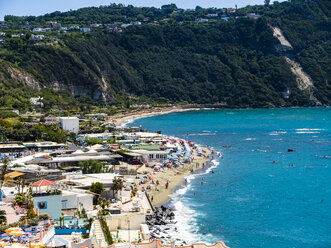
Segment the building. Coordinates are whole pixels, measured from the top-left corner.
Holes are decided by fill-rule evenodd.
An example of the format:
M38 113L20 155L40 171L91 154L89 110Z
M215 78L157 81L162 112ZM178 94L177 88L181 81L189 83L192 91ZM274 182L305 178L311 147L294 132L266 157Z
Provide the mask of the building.
M93 210L93 197L95 197L91 194L80 192L66 190L62 190L61 209L64 210L78 210L83 208L87 211L89 211Z
M207 22L208 22L208 19L198 18L195 20L196 25L197 24Z
M61 24L55 21L49 21L45 23L49 25L52 27L61 27Z
M85 154L83 151L82 154L74 154L67 156L37 158L33 160L28 162L28 164L36 164L41 166L45 166L49 168L57 168L63 166L70 166L77 167L79 166L79 162L83 162L89 160L96 160L101 162L105 162L108 164L115 163L115 161L117 161L122 160L122 156L121 156L117 154L105 154L101 153L91 154Z
M205 16L210 17L218 17L218 13L209 13Z
M34 32L42 32L44 30L41 28L35 28L31 31Z
M42 103L43 98L39 96L40 97L33 98L35 97L30 98L30 102L35 106L43 107L44 106L43 101Z
M64 129L77 134L79 131L79 119L76 117L60 117L59 120L59 124L60 128Z
M32 40L43 40L45 36L46 35L36 35L32 34L31 36Z
M68 29L72 30L79 29L81 27L74 25L68 27L70 28Z
M248 18L250 18L256 20L261 17L261 15L253 13L249 13L245 16Z
M93 23L95 24L91 24L90 27L95 28L103 27L102 26L102 24L101 24Z
M45 117L45 124L58 124L59 122L59 117L55 117L49 116L47 117Z
M43 179L30 185L34 188L33 199L35 209L40 212L49 214L52 218L56 219L60 217L62 210L70 210L75 211L80 210L83 208L87 211L93 210L93 195L85 193L82 191L66 190L62 190L56 189L60 186L54 182L47 180Z
M143 162L158 162L162 163L166 160L167 160L168 153L166 151L146 150L132 150L132 152L144 155L142 157Z
M82 33L86 33L91 32L91 29L89 28L80 28L80 30Z

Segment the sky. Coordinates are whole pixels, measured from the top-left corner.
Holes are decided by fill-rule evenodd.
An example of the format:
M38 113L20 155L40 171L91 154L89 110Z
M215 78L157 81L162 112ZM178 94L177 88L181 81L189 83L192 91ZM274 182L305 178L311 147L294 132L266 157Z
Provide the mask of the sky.
M181 8L195 8L196 6L207 7L215 7L219 8L224 7L235 7L235 3L239 7L243 7L248 5L263 4L265 0L122 0L118 1L114 0L0 0L0 20L3 20L4 16L7 15L28 16L29 15L42 15L56 11L66 11L78 9L84 7L107 5L111 3L121 3L127 5L129 4L140 7L145 6L149 6L160 7L165 4L174 3Z

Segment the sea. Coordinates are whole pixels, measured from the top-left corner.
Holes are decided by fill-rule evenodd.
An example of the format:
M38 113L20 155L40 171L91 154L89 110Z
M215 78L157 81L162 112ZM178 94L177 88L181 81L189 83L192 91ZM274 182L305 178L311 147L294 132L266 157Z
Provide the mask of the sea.
M224 241L226 245L232 248L256 247L279 248L331 247L331 108L284 108L282 109L241 109L203 110L169 114L137 119L127 125L130 126L141 126L150 131L161 131L166 135L182 138L215 149L215 153L220 152L222 156L215 156L210 169L188 177L188 185L179 187L172 195L168 205L174 208L175 213L176 227L170 234L173 238L184 239L187 243L204 242L211 244L217 241Z

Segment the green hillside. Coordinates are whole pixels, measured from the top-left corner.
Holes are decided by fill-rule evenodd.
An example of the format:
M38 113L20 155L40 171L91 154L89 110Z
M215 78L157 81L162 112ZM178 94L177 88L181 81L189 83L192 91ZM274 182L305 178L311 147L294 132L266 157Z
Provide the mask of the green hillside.
M190 11L181 10L174 5L165 5L161 9L151 8L136 8L132 6L113 5L96 8L87 8L63 13L57 12L38 17L22 17L6 16L0 32L5 32L4 44L0 45L0 106L26 109L27 97L41 95L50 98L50 91L54 102L50 101L47 107L73 105L79 108L81 103L110 105L117 104L119 96L132 97L160 102L176 103L181 102L205 104L219 103L234 107L303 106L319 103L330 105L330 91L330 1L317 0L305 1L298 0L267 6L249 6L234 12L230 10L197 8ZM275 47L279 42L273 35L272 26L278 26L293 46L293 50L287 54L299 62L312 79L314 86L306 90L299 90L296 78L282 54L276 51ZM33 28L50 28L50 21L61 23L62 29L58 26L41 33L34 32ZM84 33L72 26L91 27L90 32ZM31 90L32 82L37 83L40 90ZM249 12L259 14L257 18L246 17ZM42 40L33 39L33 35L44 35ZM12 38L12 34L23 34L18 38ZM27 85L25 91L22 95L22 85ZM49 88L54 90L42 90L42 88ZM23 79L25 74L30 80ZM123 27L131 22L131 26ZM290 92L287 98L285 92Z

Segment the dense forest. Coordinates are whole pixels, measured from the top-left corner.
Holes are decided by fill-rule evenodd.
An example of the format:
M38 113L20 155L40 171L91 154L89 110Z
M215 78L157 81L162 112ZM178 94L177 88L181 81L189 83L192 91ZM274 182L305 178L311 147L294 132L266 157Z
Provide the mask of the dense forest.
M294 47L288 54L302 65L314 82L314 87L310 90L318 101L329 106L331 97L330 80L330 1L322 0L294 0L266 6L250 6L230 12L225 9L204 9L196 6L195 10L185 11L177 8L174 4L166 5L161 8L136 8L132 6L113 5L82 9L63 13L57 12L37 17L24 17L6 16L3 28L0 32L7 32L4 42L0 47L0 106L25 109L28 97L40 95L48 99L48 107L67 105L79 106L82 102L86 106L93 103L114 104L118 96L135 97L161 102L178 103L182 102L204 104L216 103L234 107L306 106L316 104L307 90L299 90L296 79L285 59L275 48L279 41L273 35L272 26L278 26ZM41 44L30 38L33 33L29 28L22 31L22 27L45 27L49 21L55 21L64 25L78 25L82 27L95 23L103 24L102 28L92 29L89 33L51 31L47 42ZM14 71L26 74L38 83L38 90L32 90ZM118 32L111 32L116 25L132 22L143 22L138 25L130 25ZM21 37L13 39L9 34L14 34L18 29L25 34ZM255 13L257 18L249 18L248 13ZM214 14L212 18L208 18L208 14Z

